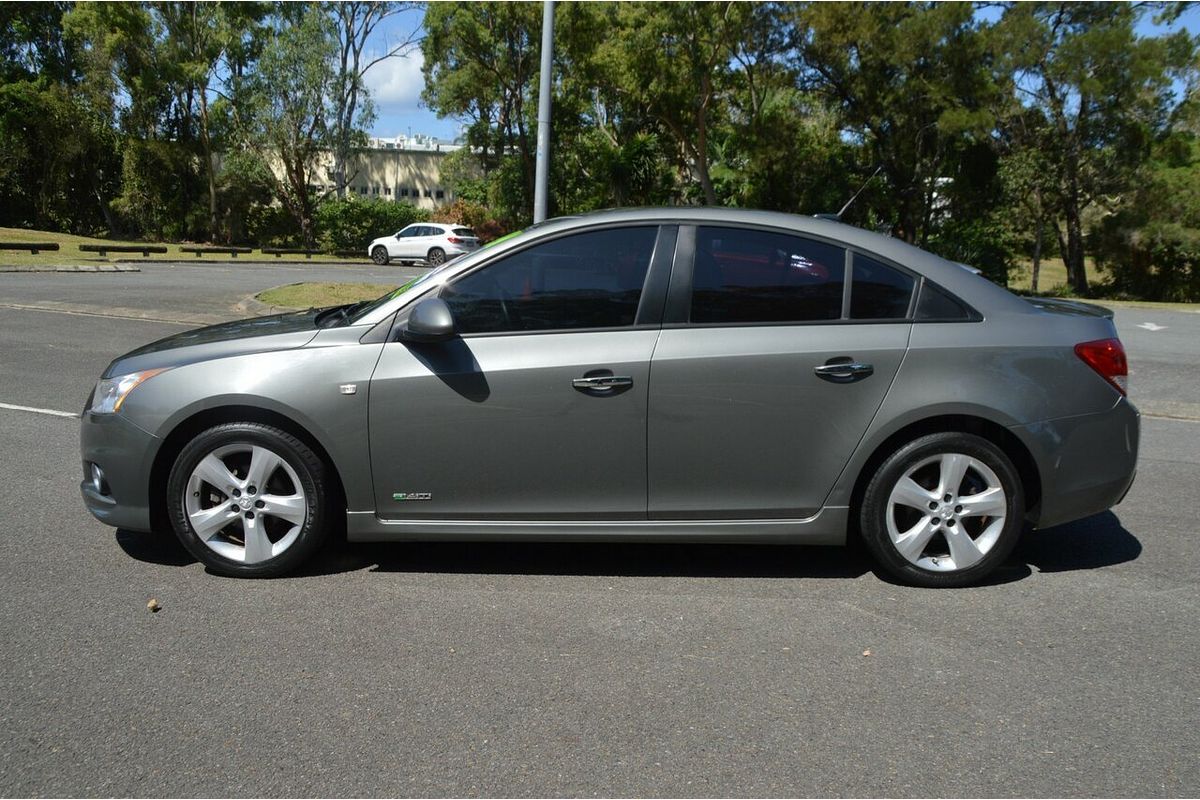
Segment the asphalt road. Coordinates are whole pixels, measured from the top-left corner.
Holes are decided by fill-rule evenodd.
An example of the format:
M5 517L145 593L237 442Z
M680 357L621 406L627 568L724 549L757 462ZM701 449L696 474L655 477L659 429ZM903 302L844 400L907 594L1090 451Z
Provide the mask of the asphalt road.
M275 581L237 581L209 575L169 538L113 531L90 518L79 501L78 422L0 407L0 795L955 795L1196 795L1200 790L1200 716L1197 488L1200 483L1200 315L1129 310L1116 317L1132 358L1134 399L1147 411L1137 484L1115 512L1029 536L990 586L950 591L911 590L878 578L860 553L840 549L727 546L492 544L346 546L304 575ZM292 280L247 267L204 266L121 275L0 275L0 402L77 412L101 368L126 349L180 329L178 324L89 315L107 303L165 319L197 313L227 316L240 294ZM388 281L373 268L354 272L354 280ZM29 309L68 302L74 314Z

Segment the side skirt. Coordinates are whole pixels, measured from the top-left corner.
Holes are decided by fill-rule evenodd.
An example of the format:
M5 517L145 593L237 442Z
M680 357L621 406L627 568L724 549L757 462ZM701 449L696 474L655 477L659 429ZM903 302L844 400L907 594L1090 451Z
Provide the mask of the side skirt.
M842 545L846 542L849 511L848 507L827 507L806 519L600 521L422 520L386 520L378 518L373 511L347 513L347 537L349 541L362 542L457 540L466 541L505 540L519 541L604 541L627 540L665 542L707 542Z

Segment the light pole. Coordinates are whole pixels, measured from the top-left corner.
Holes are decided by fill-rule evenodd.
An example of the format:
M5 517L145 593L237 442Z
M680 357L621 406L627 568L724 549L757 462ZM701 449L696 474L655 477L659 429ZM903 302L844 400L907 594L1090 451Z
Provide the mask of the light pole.
M545 0L544 4L540 71L534 207L533 222L537 223L545 220L547 215L549 158L553 45L554 7L553 0Z

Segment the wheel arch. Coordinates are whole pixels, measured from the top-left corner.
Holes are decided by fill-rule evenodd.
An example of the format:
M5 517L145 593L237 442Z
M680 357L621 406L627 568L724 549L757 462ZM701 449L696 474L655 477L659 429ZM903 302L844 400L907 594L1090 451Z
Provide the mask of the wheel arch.
M316 437L302 425L280 412L251 405L225 405L200 410L180 421L164 438L154 457L149 476L148 494L151 524L154 529L170 527L167 509L166 486L171 469L180 452L196 435L216 425L238 422L249 422L270 425L299 438L322 460L329 472L330 484L336 496L332 499L336 508L344 510L346 506L346 496L340 472L328 451ZM337 513L330 516L331 521L339 518Z
M856 530L859 509L868 484L882 462L906 443L928 434L953 432L975 434L998 446L1013 463L1024 490L1026 518L1035 522L1040 513L1042 497L1042 478L1035 459L1026 444L1009 429L989 419L967 414L944 414L910 422L892 433L875 446L859 470L850 496L851 526Z

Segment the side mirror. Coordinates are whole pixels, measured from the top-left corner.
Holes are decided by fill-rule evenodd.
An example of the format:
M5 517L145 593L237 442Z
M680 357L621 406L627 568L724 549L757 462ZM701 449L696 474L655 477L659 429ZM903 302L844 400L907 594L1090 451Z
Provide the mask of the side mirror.
M419 302L414 308L404 326L400 331L399 338L405 341L421 343L427 343L443 341L455 336L455 323L450 309L444 301L437 297L430 297Z

